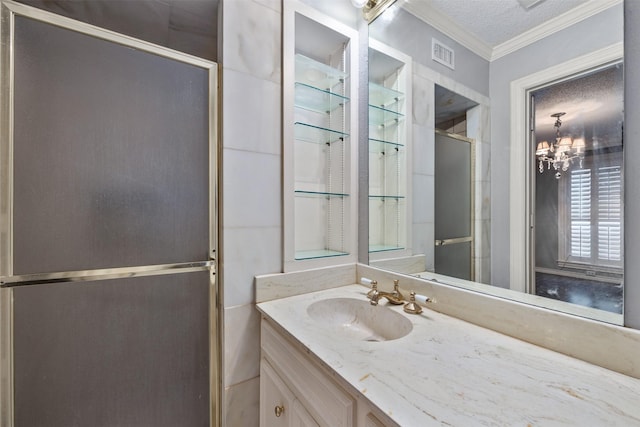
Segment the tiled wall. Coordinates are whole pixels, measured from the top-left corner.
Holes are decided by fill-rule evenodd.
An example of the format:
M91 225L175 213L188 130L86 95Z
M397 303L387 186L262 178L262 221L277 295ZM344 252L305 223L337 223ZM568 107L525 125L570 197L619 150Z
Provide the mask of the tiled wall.
M281 162L281 0L222 0L222 46L221 50L222 78L222 175L222 257L220 265L224 290L223 312L224 320L223 372L221 373L224 384L223 405L223 426L228 427L250 427L258 425L259 394L259 315L254 307L255 295L253 279L255 275L282 272Z
M474 221L475 249L474 253L475 281L483 283L491 283L491 246L490 242L491 230L491 170L490 153L491 149L490 128L490 107L483 103L467 111L466 120L467 136L475 140L475 175L474 184L476 191L474 210Z
M466 113L462 115L436 124L436 128L445 131L449 133L455 134L463 136L467 136L467 120Z
M476 189L475 208L475 260L476 280L485 283L490 281L490 226L491 220L490 201L490 135L488 99L474 91L437 73L420 64L414 63L413 90L413 150L412 154L413 164L413 206L414 254L423 253L426 257L426 270L434 271L434 209L430 202L433 198L435 189L434 141L434 107L435 85L439 84L476 101L479 105L469 110L462 120L452 120L448 131L455 134L456 126L462 126L467 136L475 140L476 170L474 185Z
M422 72L425 67L414 63L413 88L413 119L412 150L412 181L413 193L409 195L413 198L413 254L425 254L426 260L425 270L434 271L434 255L435 222L433 203L435 184L435 166L433 153L435 149L434 107L435 89L434 82Z

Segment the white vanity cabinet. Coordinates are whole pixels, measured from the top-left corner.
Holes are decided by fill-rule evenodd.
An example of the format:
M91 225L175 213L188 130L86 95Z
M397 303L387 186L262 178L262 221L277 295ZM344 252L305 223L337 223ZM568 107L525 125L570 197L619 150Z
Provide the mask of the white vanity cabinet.
M385 417L378 411L370 407L363 396L353 391L349 392L334 379L333 374L294 344L267 320L263 319L261 331L261 348L262 352L260 386L260 427L307 427L312 426L335 427L378 427L393 426L396 424L380 421Z

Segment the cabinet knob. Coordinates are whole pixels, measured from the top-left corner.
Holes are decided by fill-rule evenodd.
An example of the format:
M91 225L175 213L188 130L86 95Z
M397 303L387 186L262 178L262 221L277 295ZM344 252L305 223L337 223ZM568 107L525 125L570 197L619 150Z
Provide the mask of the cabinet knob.
M284 406L280 405L276 405L278 406L275 406L275 413L276 417L281 417L281 416L284 412L285 409Z

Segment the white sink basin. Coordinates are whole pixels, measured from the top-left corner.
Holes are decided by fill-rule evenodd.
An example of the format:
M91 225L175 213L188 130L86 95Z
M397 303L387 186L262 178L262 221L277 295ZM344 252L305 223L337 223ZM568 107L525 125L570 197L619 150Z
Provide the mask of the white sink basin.
M320 324L325 325L335 330L336 339L342 339L377 342L394 340L405 336L412 330L413 326L410 320L403 315L381 305L377 306L370 305L369 301L350 298L332 298L312 303L307 309L309 316Z

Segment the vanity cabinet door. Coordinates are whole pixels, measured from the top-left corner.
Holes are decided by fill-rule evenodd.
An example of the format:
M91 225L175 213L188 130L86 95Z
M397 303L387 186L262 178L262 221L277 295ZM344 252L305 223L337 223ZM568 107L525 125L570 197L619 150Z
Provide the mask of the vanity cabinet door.
M260 426L265 427L319 427L319 424L313 419L304 406L300 403L282 380L265 359L261 359L261 366L260 393Z
M262 358L261 363L260 392L260 427L288 427L293 425L292 421L295 417L294 416L293 406L295 398L291 392L266 361Z
M294 400L291 417L291 427L319 427L319 425L309 414L302 404L298 400Z

